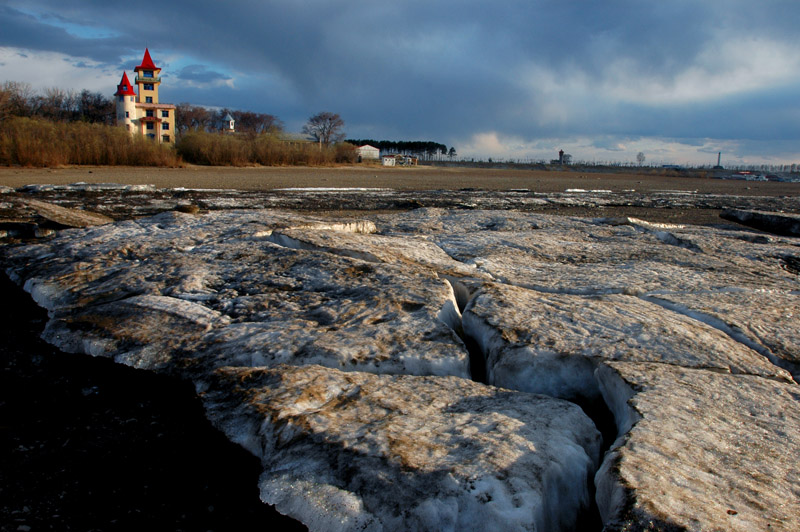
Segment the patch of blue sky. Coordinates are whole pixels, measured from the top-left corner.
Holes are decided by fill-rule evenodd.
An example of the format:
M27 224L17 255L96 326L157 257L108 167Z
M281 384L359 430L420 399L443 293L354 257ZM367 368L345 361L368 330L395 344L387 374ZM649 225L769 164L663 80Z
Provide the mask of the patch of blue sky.
M74 37L85 39L107 39L121 36L122 34L113 28L93 25L89 25L81 24L67 20L63 18L45 13L40 13L21 7L15 7L18 11L34 18L39 22L46 25L62 29Z

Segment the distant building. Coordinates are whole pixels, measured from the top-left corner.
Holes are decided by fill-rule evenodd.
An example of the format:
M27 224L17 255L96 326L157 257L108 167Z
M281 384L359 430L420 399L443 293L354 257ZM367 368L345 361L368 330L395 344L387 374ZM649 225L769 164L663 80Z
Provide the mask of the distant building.
M227 113L223 120L223 124L222 131L228 133L235 133L235 121L231 114Z
M355 151L359 162L363 160L378 160L380 157L380 150L377 148L370 145L365 145L357 147Z
M559 158L551 160L549 164L560 165L567 165L571 164L572 159L572 155L565 153L563 149L558 151Z
M134 68L136 75L135 81L137 86L138 92L131 85L126 72L124 72L116 93L116 124L126 128L132 134L139 134L160 143L171 144L175 143L175 105L160 103L158 93L161 80L160 73L161 69L155 66L146 48L142 63Z
M418 164L418 158L416 157L400 154L388 154L381 157L383 167L384 166L413 166Z

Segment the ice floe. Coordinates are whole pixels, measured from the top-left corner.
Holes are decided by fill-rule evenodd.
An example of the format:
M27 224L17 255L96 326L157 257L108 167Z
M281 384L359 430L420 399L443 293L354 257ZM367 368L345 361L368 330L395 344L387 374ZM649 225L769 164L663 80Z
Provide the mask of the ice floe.
M114 358L117 362L192 379L214 425L262 459L261 497L315 530L569 530L578 529L796 530L799 516L800 389L796 383L800 353L800 271L796 239L727 226L702 227L657 224L635 219L582 219L512 211L425 209L342 220L270 209L252 209L193 214L173 212L62 232L43 242L3 248L3 266L51 315L44 337L64 350Z

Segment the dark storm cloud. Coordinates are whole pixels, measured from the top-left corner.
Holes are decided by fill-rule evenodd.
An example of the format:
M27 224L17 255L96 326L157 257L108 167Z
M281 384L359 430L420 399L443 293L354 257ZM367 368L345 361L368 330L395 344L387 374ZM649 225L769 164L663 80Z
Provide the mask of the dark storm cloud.
M77 57L90 58L104 64L119 64L122 53L128 50L121 43L121 39L117 38L87 39L71 34L62 27L47 23L42 19L12 7L0 6L0 24L3 28L0 32L0 46L15 47L44 52L58 52Z
M434 2L411 0L382 3L364 0L338 1L322 0L247 2L189 1L121 3L94 1L63 2L30 0L0 7L0 45L56 52L129 68L120 58L140 55L147 45L157 62L174 61L176 77L189 81L233 81L215 92L187 86L179 102L202 96L204 104L244 108L274 114L290 124L327 109L344 116L350 133L356 136L426 138L449 142L489 130L535 143L537 138L568 136L702 138L800 138L796 120L800 107L791 96L800 88L798 77L777 72L772 86L749 85L740 90L734 84L751 82L734 73L747 67L748 46L769 58L773 47L789 58L800 55L797 27L800 3L778 0L755 3L741 0L646 2L634 0L587 1L539 0L495 2L468 0ZM70 25L105 28L114 36L87 39L63 27ZM619 143L602 141L616 151Z

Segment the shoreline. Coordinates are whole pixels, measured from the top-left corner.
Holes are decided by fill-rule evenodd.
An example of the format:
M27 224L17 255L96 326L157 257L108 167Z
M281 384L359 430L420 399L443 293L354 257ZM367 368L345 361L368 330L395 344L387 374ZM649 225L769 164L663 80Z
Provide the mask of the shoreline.
M776 197L800 194L800 183L749 181L627 173L583 173L576 171L558 171L425 166L393 168L362 164L327 167L219 167L187 166L183 168L143 167L107 167L93 166L50 168L30 168L0 167L0 186L17 188L30 184L113 183L133 185L153 185L159 188L221 188L231 190L262 191L291 188L320 187L353 188L386 188L403 191L458 190L468 188L480 190L529 190L533 192L556 193L571 189L650 192L669 190L691 191L703 194L762 196Z

